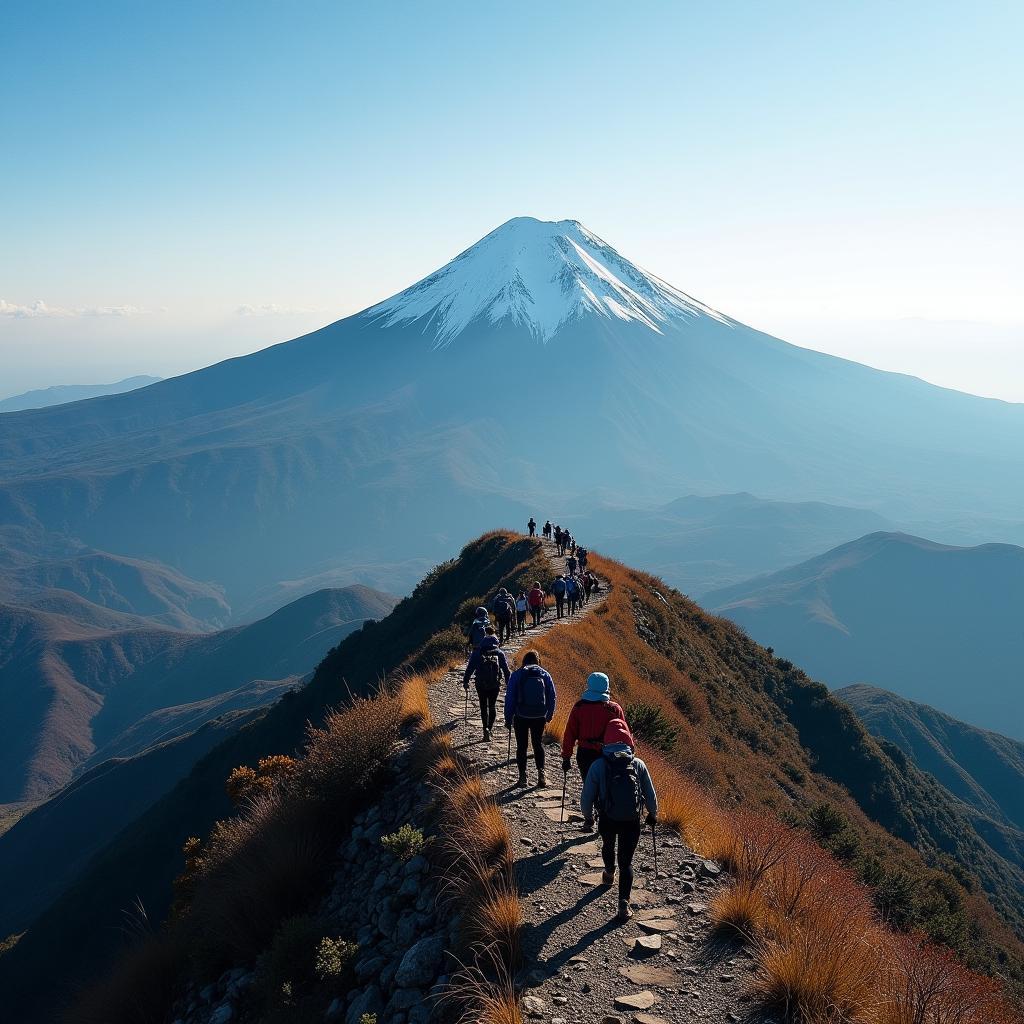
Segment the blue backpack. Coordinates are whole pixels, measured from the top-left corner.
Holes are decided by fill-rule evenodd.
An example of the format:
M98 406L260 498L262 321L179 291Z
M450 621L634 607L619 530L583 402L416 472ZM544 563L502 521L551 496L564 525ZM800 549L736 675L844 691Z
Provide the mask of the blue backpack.
M562 578L558 578L553 582L552 589L553 593L557 596L564 596L566 592L566 583Z
M517 717L529 719L546 718L547 710L544 671L540 666L532 665L521 670L521 674L518 683L515 713Z

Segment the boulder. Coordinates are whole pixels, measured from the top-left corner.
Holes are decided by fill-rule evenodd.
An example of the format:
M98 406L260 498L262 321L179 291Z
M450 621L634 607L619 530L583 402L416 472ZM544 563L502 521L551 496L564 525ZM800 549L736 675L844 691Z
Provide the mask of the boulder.
M415 943L404 955L395 974L394 982L397 987L422 987L432 982L441 965L444 953L444 940L439 936L430 936Z

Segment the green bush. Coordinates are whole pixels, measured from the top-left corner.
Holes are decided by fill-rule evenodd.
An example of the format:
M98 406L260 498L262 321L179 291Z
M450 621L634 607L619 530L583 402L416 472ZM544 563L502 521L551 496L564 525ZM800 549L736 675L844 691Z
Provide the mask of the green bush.
M380 842L383 847L401 862L405 863L422 852L425 845L425 840L422 831L407 823L401 826L396 832L381 837Z
M316 948L314 960L314 973L319 981L337 983L345 976L359 952L358 944L338 938L323 937Z
M625 709L626 719L634 735L638 736L648 743L664 751L670 751L673 747L680 730L673 726L660 707L650 704L641 702L628 704Z

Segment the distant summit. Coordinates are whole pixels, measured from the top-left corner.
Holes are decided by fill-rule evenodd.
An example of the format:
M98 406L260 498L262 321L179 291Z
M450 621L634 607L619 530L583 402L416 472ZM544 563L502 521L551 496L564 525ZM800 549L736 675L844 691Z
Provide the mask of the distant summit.
M661 326L671 320L708 316L727 324L729 319L636 266L576 220L545 221L519 216L503 224L434 273L367 311L365 315L389 326L413 322L435 338L438 348L448 344L475 321L496 325L504 321L527 328L539 340L547 342L566 324L588 315L641 323L661 334Z
M29 391L0 400L0 413L37 409L103 396L129 392L159 382L162 378L152 376L140 375L107 384L59 385Z

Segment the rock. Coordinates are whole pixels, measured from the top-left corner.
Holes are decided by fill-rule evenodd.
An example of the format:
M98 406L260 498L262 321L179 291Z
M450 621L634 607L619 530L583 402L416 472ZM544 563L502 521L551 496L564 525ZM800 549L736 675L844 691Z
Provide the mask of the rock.
M405 1011L422 1001L423 997L422 991L417 988L396 988L392 994L385 1011L388 1014Z
M669 933L675 931L677 927L677 923L673 920L661 919L654 919L652 920L639 920L637 923L642 930L653 933Z
M408 1024L428 1024L432 1020L433 1010L433 1004L428 1004L424 1002L409 1009L407 1016Z
M325 1017L329 1019L336 1017L341 1012L342 1002L339 997L335 997L329 1005L325 1014Z
M716 861L710 860L701 860L700 867L701 874L707 877L717 877L721 874L722 870L721 866Z
M634 984L663 987L673 986L677 980L675 973L668 968L641 964L631 964L620 968L618 972Z
M636 1013L633 1018L635 1024L671 1024L668 1020L659 1016L646 1013Z
M707 904L700 902L691 902L686 905L690 914L695 915L703 914L708 909Z
M562 1017L556 1017L552 1018L550 1024L568 1024L567 1019Z
M523 836L520 840L522 844L528 847L533 847L535 844L533 839L528 837Z
M625 941L630 948L634 956L649 956L661 950L663 943L661 934L651 934L635 938L631 938Z
M406 864L404 868L404 874L408 877L414 877L421 874L426 871L429 865L425 857L418 855L410 859Z
M216 985L210 984L200 990L199 995L200 1000L204 1002L210 1002L213 998L216 992Z
M578 954L569 958L568 963L575 964L585 964L589 963L588 957Z
M720 981L725 982L730 982L736 979L734 974L720 974Z
M395 974L394 981L395 985L402 988L424 986L432 982L441 964L444 952L444 940L438 936L430 936L415 943L404 955Z
M527 995L522 997L521 1002L521 1008L527 1016L534 1018L542 1018L545 1014L546 1003L538 997L533 995Z
M578 881L583 884L593 886L605 884L602 881L602 872L594 872L579 876Z
M615 997L614 1001L616 1008L631 1010L644 1010L648 1009L658 1001L658 997L652 992L648 990L644 990L636 993Z
M606 1015L601 1019L601 1024L626 1024L621 1017L614 1015Z
M349 1006L345 1019L345 1024L359 1024L363 1014L381 1014L383 1010L383 1000L380 991L375 984L370 986L357 995Z

